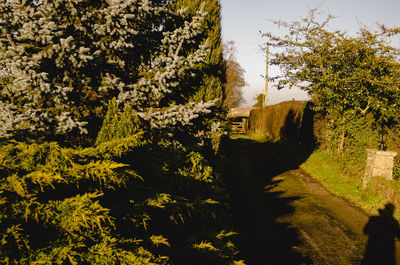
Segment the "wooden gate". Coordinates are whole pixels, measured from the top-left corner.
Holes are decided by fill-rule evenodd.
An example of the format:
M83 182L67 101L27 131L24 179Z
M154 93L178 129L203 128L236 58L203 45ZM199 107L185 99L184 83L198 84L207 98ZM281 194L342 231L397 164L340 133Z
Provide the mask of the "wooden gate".
M247 118L242 118L241 121L231 121L231 132L234 133L239 133L243 134L246 133L247 129Z
M228 114L228 118L230 122L230 129L231 133L241 133L243 134L247 132L248 126L248 121L250 113L250 112L253 108L252 107L248 107L248 108L231 108Z

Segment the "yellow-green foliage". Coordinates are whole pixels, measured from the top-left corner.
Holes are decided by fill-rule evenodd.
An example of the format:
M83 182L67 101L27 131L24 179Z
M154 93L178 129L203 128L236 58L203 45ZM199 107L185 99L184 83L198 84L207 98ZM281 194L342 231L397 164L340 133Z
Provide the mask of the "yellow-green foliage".
M101 136L95 146L84 148L66 148L55 142L26 142L8 141L0 143L0 264L170 264L173 260L175 264L212 264L216 259L218 264L233 264L237 253L233 242L234 232L225 232L221 208L225 196L216 174L206 158L198 152L174 147L167 139L153 140L138 129L136 122L117 127L124 132L112 131L110 127L116 120L123 125L127 118L131 122L130 109L125 109L124 113L117 113L103 124L102 132L111 131L113 136L108 140ZM204 246L214 246L216 250ZM189 250L193 255L185 255Z
M210 183L214 181L213 176L212 168L209 166L205 164L205 160L203 156L202 157L199 153L193 152L192 152L187 155L187 162L188 166L183 168L184 169L179 169L179 174L180 174L187 177L196 179L197 180L206 182Z
M103 125L97 137L96 141L96 145L105 142L112 140L123 138L134 134L139 131L139 120L138 118L129 105L125 105L122 115L119 114L117 103L115 98L109 102L107 113L103 122Z
M1 144L0 149L0 192L1 196L0 227L1 241L0 256L7 264L25 260L27 263L40 264L59 264L63 263L80 264L96 257L100 253L94 252L89 255L91 247L101 244L107 244L101 240L108 238L115 241L120 241L111 236L111 231L115 230L115 219L110 214L110 209L106 208L100 202L107 190L119 189L135 176L127 164L122 163L112 160L142 145L140 135L133 135L117 143L109 142L101 144L94 148L76 149L60 147L57 143L51 142L29 144L11 141Z
M234 256L237 251L235 244L231 241L233 236L238 234L235 232L222 230L218 233L214 235L214 238L210 237L209 240L205 240L198 243L193 244L193 248L202 253L207 253L212 255L218 257L226 255L230 256ZM244 261L233 260L228 264L245 264ZM219 264L218 262L214 264Z

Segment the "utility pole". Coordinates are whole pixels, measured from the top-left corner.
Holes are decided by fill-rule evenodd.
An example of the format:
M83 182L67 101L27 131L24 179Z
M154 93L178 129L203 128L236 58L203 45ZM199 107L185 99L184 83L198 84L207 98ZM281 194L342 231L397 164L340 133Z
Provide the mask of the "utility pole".
M266 73L265 90L263 103L263 107L267 106L267 102L268 96L267 98L268 92L268 69L269 57L268 59L269 55L269 44L267 41L266 54Z

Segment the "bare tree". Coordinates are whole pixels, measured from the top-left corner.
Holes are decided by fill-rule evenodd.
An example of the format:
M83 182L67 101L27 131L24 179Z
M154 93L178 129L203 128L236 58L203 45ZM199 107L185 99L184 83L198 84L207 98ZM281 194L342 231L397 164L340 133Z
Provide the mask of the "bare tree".
M230 108L238 107L240 104L244 102L242 88L247 85L244 77L245 70L241 66L237 60L236 56L237 50L236 50L234 41L231 40L223 44L223 50L224 58L226 66L226 97L225 104Z

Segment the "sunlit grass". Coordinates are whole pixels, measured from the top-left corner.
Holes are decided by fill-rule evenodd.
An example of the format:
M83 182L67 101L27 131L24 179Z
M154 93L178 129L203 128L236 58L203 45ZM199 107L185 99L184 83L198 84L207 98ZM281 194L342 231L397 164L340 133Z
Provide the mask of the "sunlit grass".
M365 190L362 189L362 178L364 165L360 165L360 161L350 161L340 157L335 157L322 149L310 150L310 148L293 143L273 140L267 136L257 133L250 133L244 134L234 134L230 135L231 139L238 139L253 140L262 143L270 143L277 155L286 159L286 162L298 165L315 179L328 190L336 195L344 198L363 209L366 212L370 214L377 214L379 209L384 208L385 204L389 202L393 203L396 207L395 216L400 219L400 180L394 181L389 181L383 178L374 178L367 186Z
M362 180L359 173L357 177L349 175L345 175L342 173L343 169L346 165L345 161L340 161L338 158L334 159L326 152L322 150L315 150L309 157L300 167L310 174L313 178L317 180L328 190L334 194L345 198L354 204L360 207L370 214L377 214L379 209L384 208L385 204L389 202L393 203L396 208L395 213L395 217L400 218L400 181L391 181L378 177L373 178L367 186L365 190L362 189Z
M230 135L230 138L233 139L242 139L253 140L261 143L270 142L272 141L269 137L259 133L251 132L249 132L245 134L241 134L235 133Z

